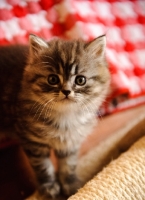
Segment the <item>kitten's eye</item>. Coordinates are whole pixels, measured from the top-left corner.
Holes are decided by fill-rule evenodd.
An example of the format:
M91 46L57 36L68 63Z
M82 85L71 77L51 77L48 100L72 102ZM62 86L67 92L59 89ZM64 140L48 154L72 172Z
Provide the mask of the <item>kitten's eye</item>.
M51 85L55 85L59 83L60 81L58 76L54 74L52 74L48 76L48 83Z
M86 78L85 77L80 75L81 76L77 76L75 80L75 82L76 84L82 86L83 84L84 86L86 82Z

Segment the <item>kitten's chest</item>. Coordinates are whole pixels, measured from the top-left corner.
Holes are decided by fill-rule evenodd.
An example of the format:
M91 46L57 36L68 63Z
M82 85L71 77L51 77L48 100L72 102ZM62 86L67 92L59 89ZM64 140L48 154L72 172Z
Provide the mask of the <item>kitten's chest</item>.
M76 128L78 131L79 133L79 128L86 126L87 126L88 122L92 119L92 115L87 114L85 115L86 114L79 112L81 113L69 112L71 113L55 114L52 118L52 127L57 130L59 131L63 131L65 133L74 131Z
M64 113L55 112L51 113L51 116L46 120L45 121L43 116L40 121L34 120L32 120L31 124L29 120L28 131L28 135L30 129L30 133L35 131L35 135L30 135L33 140L47 144L51 147L58 150L62 150L66 149L67 150L72 149L75 147L79 146L80 142L92 131L92 128L96 122L96 120L95 116L91 114L78 112L73 112L71 109L70 112L62 112Z
M53 118L52 123L51 125L46 128L46 129L48 132L47 136L50 146L60 149L65 148L63 147L69 148L73 148L71 147L77 146L77 142L79 144L91 131L93 126L95 123L95 119L92 115L88 115L69 113L71 114L63 115L58 115Z

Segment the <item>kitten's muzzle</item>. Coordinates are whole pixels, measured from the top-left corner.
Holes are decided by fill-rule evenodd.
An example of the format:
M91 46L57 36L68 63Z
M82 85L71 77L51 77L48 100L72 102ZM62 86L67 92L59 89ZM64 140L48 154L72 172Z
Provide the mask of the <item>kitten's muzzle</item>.
M66 98L71 92L70 90L62 90L62 92L65 96L66 94Z

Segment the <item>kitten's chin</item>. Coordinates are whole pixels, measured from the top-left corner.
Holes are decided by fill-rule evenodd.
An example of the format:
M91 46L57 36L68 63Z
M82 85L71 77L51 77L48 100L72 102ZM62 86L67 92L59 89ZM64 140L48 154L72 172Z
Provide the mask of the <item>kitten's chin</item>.
M74 99L69 97L67 97L60 99L59 102L64 103L74 103L76 101Z
M71 109L72 111L76 111L75 110L77 106L76 101L72 99L68 98L62 98L64 99L59 99L57 102L55 109L58 111L62 111L60 112L62 113L66 112L66 114L68 110L70 113Z

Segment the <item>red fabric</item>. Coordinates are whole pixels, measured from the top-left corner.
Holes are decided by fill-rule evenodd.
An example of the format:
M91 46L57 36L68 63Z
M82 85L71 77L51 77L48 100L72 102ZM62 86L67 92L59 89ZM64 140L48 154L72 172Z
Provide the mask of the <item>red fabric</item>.
M41 0L40 3L40 4L42 8L42 9L47 10L49 9L54 5L55 1L53 0L48 0L50 1L46 0Z
M27 7L22 7L18 5L17 5L13 7L12 11L14 14L14 16L19 17L23 17L27 15Z

